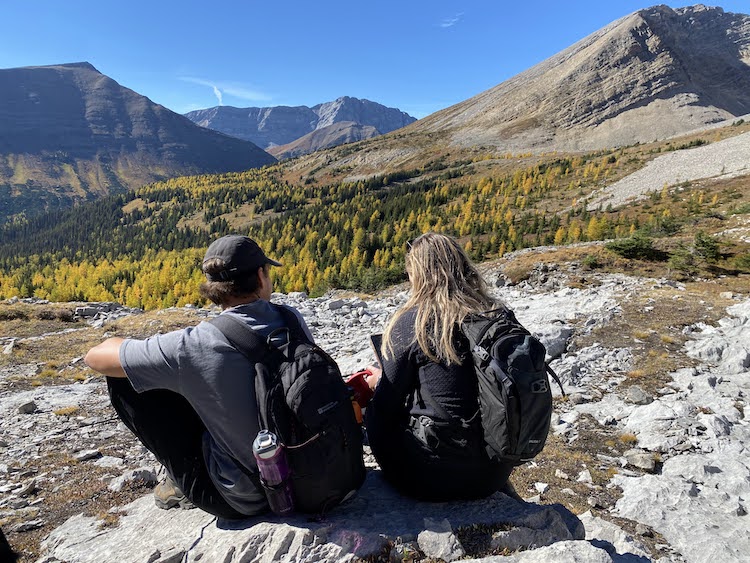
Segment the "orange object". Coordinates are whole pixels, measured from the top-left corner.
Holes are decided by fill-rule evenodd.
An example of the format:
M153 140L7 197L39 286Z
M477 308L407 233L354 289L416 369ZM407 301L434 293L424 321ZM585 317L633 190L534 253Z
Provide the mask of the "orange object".
M352 404L357 422L358 424L362 424L363 422L363 418L362 409L355 397L353 395L352 400Z

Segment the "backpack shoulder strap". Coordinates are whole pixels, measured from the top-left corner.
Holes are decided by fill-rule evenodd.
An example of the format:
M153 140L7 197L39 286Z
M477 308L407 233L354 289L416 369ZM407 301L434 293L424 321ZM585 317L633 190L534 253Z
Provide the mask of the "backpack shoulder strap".
M255 331L240 320L230 315L220 315L208 321L215 326L216 326L235 348L249 359L253 360L257 358L265 356L269 351L269 346L266 340L259 335Z
M497 308L469 318L461 324L462 331L469 341L476 368L481 370L486 368L490 359L488 350L484 350L480 344L493 324L492 320L500 316L505 322L507 326L512 326L514 331L521 331L526 334L531 334L516 318L512 310L504 305ZM545 360L545 371L553 378L560 388L563 397L566 396L562 383L558 376ZM472 326L472 321L480 321L477 325L479 328Z
M549 364L545 362L545 365L547 373L553 378L558 385L561 391L562 396L566 398L566 394L565 392L561 381L559 377L556 373L550 366Z
M247 358L254 367L253 373L259 424L261 428L269 428L271 408L271 395L270 390L275 387L273 375L276 370L267 366L269 363L276 367L286 360L282 352L242 321L230 315L220 315L208 321L221 331L233 347Z
M272 303L272 305L282 317L290 333L294 335L296 340L301 340L305 342L309 342L309 339L303 330L299 319L295 313L287 307L279 304Z

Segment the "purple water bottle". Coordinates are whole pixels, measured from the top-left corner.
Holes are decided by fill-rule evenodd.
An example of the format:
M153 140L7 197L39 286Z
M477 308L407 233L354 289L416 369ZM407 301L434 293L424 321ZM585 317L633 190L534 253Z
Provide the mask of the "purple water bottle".
M290 471L283 446L274 433L267 430L260 430L253 444L253 453L257 463L270 508L277 515L287 514L294 510L294 503L290 483Z

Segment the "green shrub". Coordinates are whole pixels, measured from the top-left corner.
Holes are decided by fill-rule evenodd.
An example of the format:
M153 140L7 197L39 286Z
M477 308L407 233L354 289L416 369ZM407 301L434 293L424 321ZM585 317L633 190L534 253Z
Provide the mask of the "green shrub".
M692 148L708 144L708 141L703 139L696 139L686 143L675 146L673 150L680 150Z
M695 234L694 245L695 251L698 256L710 263L716 262L720 258L719 246L719 242L714 238L700 230Z
M592 255L588 255L582 259L582 265L589 269L595 269L600 268L601 264L596 256Z
M697 272L697 268L695 264L695 257L691 251L682 245L680 245L670 256L668 263L669 268L687 277L693 277Z
M733 209L728 213L732 215L737 214L750 214L750 203L745 203Z
M652 239L642 234L637 233L628 238L615 240L610 242L605 245L606 248L625 258L632 259L643 259L645 260L657 258L658 253L654 248Z
M750 254L738 254L733 260L734 267L738 269L743 271L750 272Z

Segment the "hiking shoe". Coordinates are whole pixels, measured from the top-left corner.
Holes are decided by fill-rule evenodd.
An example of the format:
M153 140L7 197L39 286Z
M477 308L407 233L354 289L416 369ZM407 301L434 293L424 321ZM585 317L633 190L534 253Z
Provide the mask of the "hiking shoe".
M154 498L156 506L161 509L167 510L178 506L184 509L190 509L196 506L188 499L168 475L165 480L157 485L154 490Z

